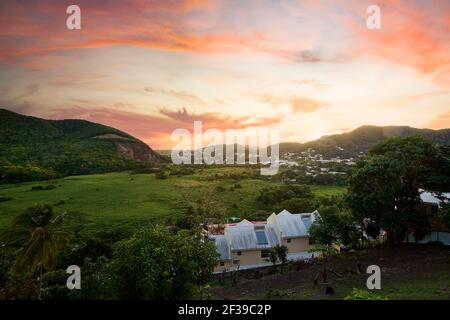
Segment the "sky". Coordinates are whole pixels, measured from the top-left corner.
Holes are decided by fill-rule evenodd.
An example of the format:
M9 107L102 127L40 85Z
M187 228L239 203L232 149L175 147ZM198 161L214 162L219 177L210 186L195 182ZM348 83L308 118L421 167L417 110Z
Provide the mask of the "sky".
M203 128L228 129L265 128L279 129L281 141L305 142L324 135L345 132L363 125L403 125L433 129L450 128L450 0L444 0L277 0L157 0L103 1L98 0L10 1L0 0L0 107L24 114L51 119L84 119L115 127L140 138L155 149L170 149L174 144L170 137L173 130L181 128L192 130L194 120L203 120ZM81 30L70 30L66 28L67 6L77 4L81 10ZM369 30L366 25L368 6L375 4L381 8L381 30Z

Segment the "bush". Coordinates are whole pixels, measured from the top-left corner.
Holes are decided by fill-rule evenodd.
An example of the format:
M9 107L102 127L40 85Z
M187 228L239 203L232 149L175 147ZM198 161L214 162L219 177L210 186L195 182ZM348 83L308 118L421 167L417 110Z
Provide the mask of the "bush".
M0 167L0 181L8 183L9 182L19 182L32 181L47 180L54 179L58 177L54 171L36 166L26 165L27 166L13 165L4 165Z
M183 231L174 234L162 226L157 226L152 228L147 228L136 234L130 239L118 243L114 255L111 272L113 290L117 299L188 299L194 297L200 286L208 281L217 262L217 256L216 249L213 243L209 241L203 241L198 237L192 236L189 232Z
M155 178L158 179L167 179L169 175L168 174L166 171L162 170L159 171L155 173Z
M50 185L40 185L34 186L30 189L33 191L50 190L54 189L57 187L53 184L48 184Z
M222 186L217 186L215 189L216 192L224 192L225 190L226 189Z
M345 297L344 300L388 300L388 298L378 294L372 291L370 291L362 289L353 288L353 289L350 294Z

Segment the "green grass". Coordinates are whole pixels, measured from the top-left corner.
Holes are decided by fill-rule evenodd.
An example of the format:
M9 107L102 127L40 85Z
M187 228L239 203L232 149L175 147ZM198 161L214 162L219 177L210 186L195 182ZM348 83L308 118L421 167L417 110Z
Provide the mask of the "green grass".
M171 176L165 180L156 180L154 174L142 174L114 173L68 177L51 181L0 185L0 197L13 198L9 200L0 202L0 229L7 227L13 218L28 207L36 203L46 203L54 205L57 213L61 213L73 210L84 213L89 222L84 226L88 231L101 231L113 230L119 227L133 229L146 224L163 222L170 217L175 218L183 213L183 208L190 202L194 200L209 197L223 204L230 215L242 217L248 216L257 210L256 198L262 188L273 185L270 181L249 178L241 180L229 179L226 175L239 174L250 174L252 169L238 168L221 168L197 169L195 174L186 176ZM313 187L314 193L323 195L342 194L346 190L342 187ZM55 185L55 189L47 190L32 190L33 186L45 186L51 184ZM239 183L242 188L232 190L235 183ZM224 191L215 191L218 186L224 187Z

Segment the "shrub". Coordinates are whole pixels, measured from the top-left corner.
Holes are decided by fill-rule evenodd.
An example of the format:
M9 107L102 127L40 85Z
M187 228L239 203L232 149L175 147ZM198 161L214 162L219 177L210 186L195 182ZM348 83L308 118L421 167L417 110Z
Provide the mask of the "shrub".
M166 171L162 170L159 171L155 173L155 178L158 179L167 179L168 177L168 173Z
M33 191L50 190L54 189L57 187L53 184L48 184L50 185L40 185L34 186L30 189Z
M350 294L345 297L344 300L388 300L388 298L374 292L362 289L353 288L353 289Z

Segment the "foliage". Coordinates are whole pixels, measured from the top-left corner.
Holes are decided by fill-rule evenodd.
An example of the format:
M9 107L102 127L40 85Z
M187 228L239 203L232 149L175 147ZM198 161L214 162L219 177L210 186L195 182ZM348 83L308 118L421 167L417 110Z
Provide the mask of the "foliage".
M186 214L177 220L177 226L182 229L191 230L195 234L200 234L202 229L206 229L208 224L224 224L226 219L226 209L219 203L213 200L209 197L205 197L196 201L190 205L186 209Z
M155 178L158 179L167 179L169 175L169 173L168 172L164 170L160 170L155 173Z
M441 191L448 190L449 186L446 181L450 174L442 171L448 164L449 159L443 155L441 149L430 141L420 136L412 136L403 138L393 138L385 140L371 150L369 160L354 171L350 180L349 192L347 200L355 219L366 230L369 223L385 230L390 243L396 243L404 237L406 232L422 233L429 228L431 222L430 217L421 208L420 189Z
M191 298L196 289L207 281L217 262L217 254L214 244L209 241L204 241L185 231L181 231L175 234L160 226L156 226L142 231L134 235L131 239L120 242L117 246L112 264L112 284L116 297L120 299L180 299Z
M363 289L353 288L350 294L345 297L344 300L388 300L388 298L381 295L372 291L370 291Z
M336 206L323 206L319 208L320 214L311 226L309 230L310 235L319 245L328 246L356 246L360 235L351 215L347 212L343 212Z
M312 199L314 196L311 190L308 186L300 185L286 185L282 186L265 188L261 190L259 196L257 197L257 201L266 208L273 208L274 210L278 210L284 206L282 205L286 205L294 209L301 207L309 207L309 203L305 200L305 203L300 203L299 200L300 199Z
M58 230L63 220L61 216L53 217L53 208L48 205L35 205L27 209L24 213L16 217L10 230L3 233L0 237L0 241L3 245L13 247L18 247L17 256L14 264L12 267L13 272L17 274L24 274L31 276L39 269L40 274L39 277L40 282L39 291L41 294L42 284L42 279L43 269L51 270L55 267L57 252L68 242L69 238L68 233Z
M0 288L0 300L29 300L38 298L39 292L38 285L37 281L29 278L25 278L17 276L11 276Z
M57 173L50 169L45 169L41 167L34 165L26 164L28 165L19 165L4 165L0 166L0 181L2 182L13 183L17 182L28 181L47 180L54 179L58 177Z
M273 264L274 270L275 272L275 266L278 261L282 262L281 263L280 268L281 273L283 270L283 266L286 264L287 260L288 248L284 245L276 245L276 246L268 250L268 258L267 260L271 262Z
M0 108L0 182L13 182L50 179L60 176L108 172L135 168L142 166L120 150L132 151L133 159L139 159L148 162L161 161L160 157L144 143L125 133L113 128L82 120L69 120L53 121L24 116Z
M94 261L100 257L104 257L108 259L112 259L112 247L108 244L103 241L96 238L88 238L86 239L78 240L76 244L74 244L70 247L60 252L57 259L57 267L64 269L71 265L77 265L82 267L87 259Z
M30 183L3 185L0 191L0 196L11 197L10 201L0 202L0 230L4 229L11 223L12 219L23 211L27 207L39 202L43 202L56 205L54 209L57 214L68 212L65 216L64 229L75 232L77 229L81 236L97 236L101 231L103 240L119 240L127 237L139 228L148 225L158 223L163 224L169 216L174 221L187 217L186 207L195 205L196 200L208 198L227 211L227 215L241 218L250 217L254 220L261 218L265 219L274 210L257 202L256 199L263 188L274 186L272 182L263 180L245 179L238 181L242 188L232 192L227 189L235 184L236 180L204 180L204 177L222 172L233 172L237 174L248 169L231 167L199 169L195 175L178 177L174 175L165 180L156 180L153 174L110 173L98 175L88 175L64 178L52 181L58 187L52 190L31 192L31 186L36 183ZM347 188L341 187L315 186L310 188L313 193L322 199L335 195L342 195ZM218 185L223 185L227 190L219 194L212 191ZM255 214L262 209L265 213L258 216ZM72 215L79 211L79 218ZM338 198L332 202L341 202ZM61 201L65 202L57 206Z

